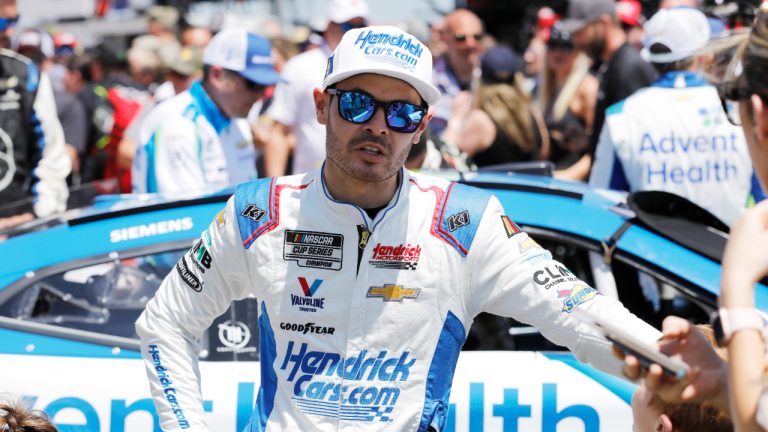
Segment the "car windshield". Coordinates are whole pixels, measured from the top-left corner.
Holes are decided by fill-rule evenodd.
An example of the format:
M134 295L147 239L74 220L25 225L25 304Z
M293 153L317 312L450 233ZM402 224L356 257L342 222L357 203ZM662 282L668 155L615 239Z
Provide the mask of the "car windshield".
M36 281L0 306L0 315L14 318L131 338L136 337L133 325L125 325L134 322L159 287L162 281L186 250L180 249L86 266L54 274Z

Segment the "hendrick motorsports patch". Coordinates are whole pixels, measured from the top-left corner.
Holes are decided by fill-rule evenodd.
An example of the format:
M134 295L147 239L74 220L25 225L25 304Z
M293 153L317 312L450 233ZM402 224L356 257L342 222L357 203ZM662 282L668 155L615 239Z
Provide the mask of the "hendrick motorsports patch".
M286 230L284 240L284 244L283 259L295 261L301 267L305 267L332 270L340 270L342 266L343 240L343 235L328 233Z

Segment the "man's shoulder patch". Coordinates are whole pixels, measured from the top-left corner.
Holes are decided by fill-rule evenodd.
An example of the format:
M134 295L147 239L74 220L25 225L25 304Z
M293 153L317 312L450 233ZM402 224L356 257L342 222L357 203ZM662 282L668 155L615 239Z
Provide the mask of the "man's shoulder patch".
M442 199L438 201L437 218L432 230L433 234L453 246L462 256L466 256L472 244L479 225L480 220L487 206L492 194L484 190L454 182L449 185Z
M236 216L243 246L247 249L257 238L275 226L275 215L273 214L274 194L276 179L272 178L260 179L238 185L235 190L234 201Z

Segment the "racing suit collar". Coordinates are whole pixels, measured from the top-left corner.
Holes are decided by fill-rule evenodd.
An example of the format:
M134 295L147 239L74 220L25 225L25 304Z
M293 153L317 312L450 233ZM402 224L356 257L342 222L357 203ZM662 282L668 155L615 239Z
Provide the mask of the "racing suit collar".
M332 214L339 215L347 221L362 221L368 231L373 232L376 227L387 215L392 210L405 198L406 194L405 188L409 185L411 176L409 172L403 166L400 171L398 188L388 204L376 215L375 219L371 220L365 210L354 204L337 200L329 192L323 178L322 174L325 168L325 161L322 166L316 173L316 177L318 181L314 182L319 201L323 208L328 208Z
M684 88L701 87L710 85L701 75L695 72L687 71L672 71L664 74L657 79L652 85L652 87L667 88Z
M189 91L198 105L203 115L219 134L230 124L230 119L226 116L224 114L205 91L200 81L195 81L190 88Z

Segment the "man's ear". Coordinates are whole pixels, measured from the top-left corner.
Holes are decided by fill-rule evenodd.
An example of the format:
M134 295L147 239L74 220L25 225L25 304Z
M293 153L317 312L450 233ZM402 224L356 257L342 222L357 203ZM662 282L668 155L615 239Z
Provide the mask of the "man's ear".
M208 77L210 82L217 85L221 83L223 80L225 73L224 69L219 66L213 66L213 65L209 67L209 73Z
M313 88L313 97L315 105L317 121L322 125L326 125L328 112L327 113L328 105L327 99L330 95L320 88Z
M427 127L429 122L432 118L433 115L431 111L432 110L428 111L427 116L424 118L419 127L415 133L411 142L413 144L417 143L420 140L421 136L425 131Z
M763 143L768 137L768 111L764 102L760 96L753 94L750 98L750 102L752 106L752 110L754 115L754 123L755 134L758 142Z
M656 432L674 432L674 427L671 420L667 415L662 413L657 420L657 425Z

